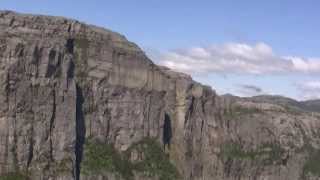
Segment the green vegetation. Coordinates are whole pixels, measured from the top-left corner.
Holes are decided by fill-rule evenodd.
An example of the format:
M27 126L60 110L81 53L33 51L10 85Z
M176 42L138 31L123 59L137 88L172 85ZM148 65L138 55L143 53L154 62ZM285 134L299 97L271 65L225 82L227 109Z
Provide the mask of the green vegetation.
M249 160L261 160L267 165L269 165L275 163L279 163L283 154L284 154L284 150L278 144L266 143L255 149L245 150L243 148L239 143L226 143L228 144L223 145L221 153L221 155L224 160L228 159Z
M254 160L258 154L256 151L244 151L241 146L240 144L236 143L230 143L223 145L221 154L224 159L243 159L241 160L247 159Z
M320 150L313 147L313 146L310 139L309 140L308 136L301 126L300 125L296 127L300 130L300 131L302 135L304 144L303 145L302 147L298 148L295 149L295 153L302 153L307 155L306 161L304 163L301 176L302 176L302 179L305 179L307 175L311 175L310 174L315 176L320 177Z
M62 161L56 162L53 164L53 168L55 172L60 174L63 173L68 173L70 172L72 168L73 160L69 158L63 158L65 159L60 160Z
M309 174L311 174L315 176L320 177L320 150L317 150L313 148L308 148L308 150L307 154L309 154L309 155L304 164L303 169L303 176L305 176Z
M293 115L301 115L304 111L303 110L298 108L294 106L286 105L282 105L283 109L284 107L285 112L286 112Z
M175 180L179 178L178 172L176 168L170 161L166 154L163 151L161 147L156 141L152 139L147 138L131 146L126 153L129 154L134 150L143 154L144 158L142 161L133 164L135 170L142 172L147 176L151 177L154 176L158 176L160 180Z
M114 149L113 145L109 144L105 144L93 142L88 141L85 145L85 158L82 164L82 173L87 174L102 174L106 172L116 173L122 176L123 178L128 179L133 176L132 169L131 165L127 159L122 158L120 154Z
M24 180L28 179L26 175L22 173L18 172L13 172L0 176L0 180Z
M224 116L228 118L235 118L240 116L241 115L254 114L258 113L262 113L263 111L258 108L254 107L245 107L238 105L236 105L232 107L229 111L225 110L224 111Z
M320 177L320 150L315 150L317 151L312 152L307 160L304 165L303 170L303 174L305 174L305 175L310 173L315 176Z
M160 145L154 139L146 138L128 148L128 150L123 153L120 153L114 149L114 146L110 144L105 144L94 142L90 140L85 145L85 158L82 164L82 173L87 174L102 174L102 176L104 172L114 173L118 175L127 180L131 180L133 177L134 171L142 173L146 176L151 177L158 176L160 180L174 180L179 178L178 172L174 165L170 162L168 157L163 151ZM137 152L144 157L140 160L137 160L137 162L131 162L130 157L133 151Z
M250 114L259 113L263 112L258 108L256 107L247 107L239 106L235 106L233 109L233 111L237 114Z

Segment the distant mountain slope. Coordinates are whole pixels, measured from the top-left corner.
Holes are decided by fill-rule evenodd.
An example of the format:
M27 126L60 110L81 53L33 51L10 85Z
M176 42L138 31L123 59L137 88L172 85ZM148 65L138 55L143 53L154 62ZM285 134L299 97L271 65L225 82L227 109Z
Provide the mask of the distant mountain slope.
M289 106L299 110L314 112L320 112L320 100L316 100L300 101L295 100L287 97L276 95L259 95L261 96L257 96L246 98L244 99L250 100L254 102L262 102L280 105L283 106Z
M299 102L303 104L305 109L307 109L311 111L320 112L320 99L316 99L318 100L311 100Z

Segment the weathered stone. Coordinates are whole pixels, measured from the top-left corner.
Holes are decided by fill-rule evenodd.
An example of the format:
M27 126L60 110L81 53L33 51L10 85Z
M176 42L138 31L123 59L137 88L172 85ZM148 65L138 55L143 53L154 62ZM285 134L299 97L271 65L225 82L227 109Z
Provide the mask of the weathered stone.
M309 168L308 158L311 153L315 154L320 147L320 125L319 114L315 113L295 111L282 105L265 102L260 102L228 96L219 96L210 88L193 81L190 76L172 71L164 67L160 67L152 63L139 47L128 41L123 36L111 31L64 18L18 14L10 11L0 11L0 175L4 176L9 173L23 173L31 179L40 180L98 179L105 180L121 179L121 175L110 172L89 176L81 174L81 163L86 159L84 143L91 138L106 144L110 144L119 152L125 152L134 144L147 137L155 139L164 146L172 163L177 167L182 180L208 180L212 179L241 180L255 179L266 180L295 180L304 178L319 179L316 168ZM149 176L135 171L133 179L158 179L159 176ZM138 160L139 151L134 151L130 160Z

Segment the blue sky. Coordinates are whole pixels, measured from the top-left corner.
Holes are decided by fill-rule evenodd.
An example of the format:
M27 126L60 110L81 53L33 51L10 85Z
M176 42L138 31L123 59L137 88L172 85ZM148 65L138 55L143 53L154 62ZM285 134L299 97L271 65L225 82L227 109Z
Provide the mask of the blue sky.
M0 8L20 12L64 16L74 18L89 23L105 27L124 34L127 38L141 46L156 63L162 64L183 72L191 73L196 80L212 86L220 93L231 93L243 96L257 95L262 93L279 94L299 99L320 98L320 38L318 34L320 30L320 0L270 0L266 1L248 0L236 1L226 0L222 1L206 0L200 1L172 0L122 0L112 1L92 0L88 1L82 0L30 0L26 1L18 0L0 0Z

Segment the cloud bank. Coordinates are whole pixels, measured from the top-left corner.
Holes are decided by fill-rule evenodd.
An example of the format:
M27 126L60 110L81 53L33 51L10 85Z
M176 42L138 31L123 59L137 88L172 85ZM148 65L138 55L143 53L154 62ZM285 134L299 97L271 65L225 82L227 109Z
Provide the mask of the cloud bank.
M289 56L283 57L275 54L270 46L264 43L258 43L254 45L239 43L228 43L220 45L214 45L207 47L198 47L175 50L165 53L161 56L159 61L161 65L163 65L175 70L182 72L194 74L218 73L251 74L266 74L297 73L320 73L320 59L296 57Z
M298 88L303 99L320 99L320 81L308 81L306 82L297 84L297 88Z

